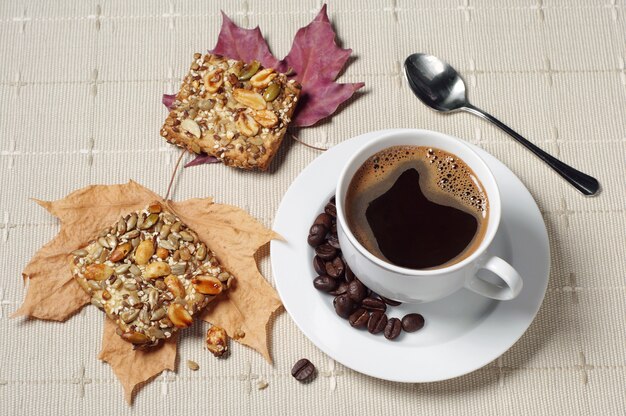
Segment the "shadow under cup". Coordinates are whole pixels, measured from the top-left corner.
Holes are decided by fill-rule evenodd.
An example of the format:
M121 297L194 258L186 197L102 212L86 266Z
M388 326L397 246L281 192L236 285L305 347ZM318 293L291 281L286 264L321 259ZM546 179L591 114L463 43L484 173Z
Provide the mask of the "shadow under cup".
M500 194L494 176L484 161L467 144L456 138L432 131L407 129L384 134L376 138L360 149L348 160L339 177L336 193L338 236L344 258L352 270L366 286L382 296L402 302L417 303L433 301L444 297L465 286L482 266L482 260L497 231L501 215L501 207ZM437 148L458 157L471 169L480 181L487 196L489 213L487 217L482 241L468 256L457 262L445 267L422 270L405 268L390 263L370 253L357 239L349 228L345 211L345 200L352 178L365 161L375 154L390 147L407 145Z

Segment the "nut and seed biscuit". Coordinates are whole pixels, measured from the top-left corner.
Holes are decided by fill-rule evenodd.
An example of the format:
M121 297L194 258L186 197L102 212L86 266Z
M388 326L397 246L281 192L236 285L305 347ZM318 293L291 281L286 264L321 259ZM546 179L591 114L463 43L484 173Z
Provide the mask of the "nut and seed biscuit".
M246 63L211 54L202 55L196 52L189 72L185 77L167 118L161 130L161 135L171 143L197 153L204 152L221 160L224 164L241 168L266 170L282 141L298 101L301 87L295 80L288 80L287 75L277 72L270 68L264 68L256 61Z
M196 234L171 213L164 210L160 203L153 203L144 210L121 217L118 222L103 231L83 248L73 251L72 270L74 278L91 297L91 303L104 310L108 317L118 325L117 334L137 348L144 348L156 345L163 339L170 338L178 329L190 326L194 315L200 311L217 295L230 286L234 277L221 266L214 253L201 242Z

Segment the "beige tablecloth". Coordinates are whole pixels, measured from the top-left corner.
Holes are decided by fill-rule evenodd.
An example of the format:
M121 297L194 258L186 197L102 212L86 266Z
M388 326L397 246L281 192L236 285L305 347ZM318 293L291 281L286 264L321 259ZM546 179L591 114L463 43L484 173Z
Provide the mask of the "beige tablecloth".
M159 95L176 89L193 53L214 46L224 9L240 26L260 26L277 57L287 54L295 31L309 22L321 7L320 1L245 0L236 2L116 1L18 1L0 3L0 414L230 414L326 414L605 415L626 413L626 231L624 177L626 130L625 14L622 0L527 0L329 1L329 14L343 46L354 49L354 58L339 78L345 82L365 81L366 87L330 120L294 133L308 143L325 147L370 130L395 127L416 127L437 130L467 139L497 156L521 178L538 202L548 228L552 252L552 266L548 291L536 321L512 349L484 368L457 379L429 384L399 384L366 377L331 360L308 341L285 312L273 321L271 348L276 365L270 366L256 352L236 344L229 359L217 361L199 346L205 326L197 325L181 338L178 371L165 373L139 392L132 409L124 402L121 388L109 366L95 359L100 345L103 315L90 306L64 324L8 318L26 294L19 274L33 253L59 231L58 222L28 198L58 199L77 188L96 183L120 183L132 178L163 193L179 151L160 139L158 132L165 115ZM409 53L425 50L449 61L465 75L473 103L492 112L552 154L598 177L604 189L600 196L586 199L499 130L470 115L443 116L432 112L414 98L403 79L402 62ZM283 194L299 172L319 154L293 142L283 146L270 173L255 174L213 165L186 170L176 180L174 199L213 195L217 201L244 207L269 227ZM300 385L290 377L290 365L305 355L318 365L320 375L312 384ZM183 363L191 358L202 368L192 373ZM273 284L267 258L261 268ZM268 388L257 390L258 380L267 380Z

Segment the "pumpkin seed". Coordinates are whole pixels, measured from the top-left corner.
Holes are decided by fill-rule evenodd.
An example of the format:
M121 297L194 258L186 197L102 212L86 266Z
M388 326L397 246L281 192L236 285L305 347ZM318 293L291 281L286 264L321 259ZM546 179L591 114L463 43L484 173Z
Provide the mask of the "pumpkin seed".
M185 231L181 231L180 234L181 237L184 241L191 242L193 241L193 237L190 233Z
M159 218L159 214L150 214L145 220L139 227L141 229L147 229L151 227L155 224L156 224Z
M242 72L238 78L241 82L242 81L248 80L257 73L260 67L260 62L259 62L255 60L243 68Z
M280 92L280 85L276 84L277 83L272 83L266 88L264 92L263 97L265 101L270 102L276 99L276 98Z

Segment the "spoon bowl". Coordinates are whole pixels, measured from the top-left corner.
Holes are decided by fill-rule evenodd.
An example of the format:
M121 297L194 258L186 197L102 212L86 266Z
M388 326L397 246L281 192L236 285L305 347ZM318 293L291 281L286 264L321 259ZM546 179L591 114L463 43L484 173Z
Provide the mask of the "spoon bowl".
M419 53L410 55L405 62L405 72L410 86L415 95L432 108L438 111L445 112L456 111L468 104L466 96L466 90L464 82L454 68L431 55Z
M490 114L470 104L466 96L466 87L464 81L455 69L445 62L434 56L421 53L409 55L405 61L404 67L409 86L415 95L424 103L435 110L446 113L450 113L462 110L476 115L489 121L504 131L532 152L547 164L566 180L582 193L587 196L596 195L600 189L599 182L594 178L577 170L552 156L532 143Z

